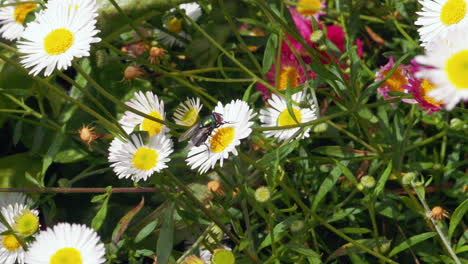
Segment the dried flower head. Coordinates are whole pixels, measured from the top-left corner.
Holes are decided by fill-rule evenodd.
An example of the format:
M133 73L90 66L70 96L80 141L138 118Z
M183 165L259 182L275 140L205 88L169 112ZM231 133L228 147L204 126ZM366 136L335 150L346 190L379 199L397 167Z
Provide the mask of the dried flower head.
M440 221L444 218L449 218L447 211L445 210L440 206L435 206L431 211L431 216L434 220L439 221Z
M221 183L220 182L216 180L213 180L207 183L207 187L208 191L216 193L218 196L223 197L224 197L225 194Z
M154 46L150 48L149 55L149 62L152 64L159 64L162 57L163 57L167 54L167 50L164 49L160 47Z
M80 140L88 145L89 149L91 146L91 145L99 136L94 132L95 128L87 125L83 125L81 129L78 130L79 136L80 136Z
M138 67L134 66L128 66L124 71L124 76L123 80L130 81L131 81L144 75L143 71Z

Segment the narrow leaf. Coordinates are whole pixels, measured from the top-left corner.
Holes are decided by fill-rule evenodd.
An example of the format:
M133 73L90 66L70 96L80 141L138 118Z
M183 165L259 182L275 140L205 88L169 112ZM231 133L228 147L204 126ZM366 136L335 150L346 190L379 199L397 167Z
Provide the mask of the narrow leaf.
M450 240L456 228L462 219L465 214L467 213L468 209L468 199L467 199L459 205L455 210L452 215L450 221L448 233L449 238Z
M405 250L417 244L435 236L438 233L434 232L426 232L428 233L424 233L413 236L409 238L392 249L388 256L392 257Z
M275 58L276 51L278 38L276 34L271 34L267 42L263 58L262 67L262 71L263 73L267 73L270 69L272 65Z
M156 227L158 223L158 221L156 218L155 220L151 222L142 229L140 231L134 239L135 243L139 243L140 242L147 237L153 232Z
M389 177L391 173L392 169L392 163L390 162L387 166L387 167L379 179L376 186L374 190L374 195L377 196L382 192Z
M173 217L174 211L174 206L173 204L165 214L164 219L157 243L157 248L158 264L167 264L170 257L173 246L174 234L174 221Z
M138 205L121 218L113 232L112 236L112 240L114 244L117 244L121 237L128 227L129 224L134 217L136 215L137 215L144 205L144 198L142 198L142 199Z

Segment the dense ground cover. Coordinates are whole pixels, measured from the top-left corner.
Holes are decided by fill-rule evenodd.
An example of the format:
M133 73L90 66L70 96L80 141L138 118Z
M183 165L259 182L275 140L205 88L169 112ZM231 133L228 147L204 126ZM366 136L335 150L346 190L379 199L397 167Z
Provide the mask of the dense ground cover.
M0 263L86 264L91 263L208 263L223 264L238 263L468 263L466 214L468 210L467 123L468 75L468 9L466 0L391 0L379 1L259 0L167 1L145 0L65 0L31 1L0 0Z

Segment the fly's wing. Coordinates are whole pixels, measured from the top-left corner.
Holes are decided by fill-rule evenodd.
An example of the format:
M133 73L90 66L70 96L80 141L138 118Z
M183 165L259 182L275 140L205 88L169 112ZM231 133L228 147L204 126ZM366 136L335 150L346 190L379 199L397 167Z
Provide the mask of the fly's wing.
M200 128L199 127L199 123L197 123L194 125L186 131L179 137L178 141L180 142L186 140L196 134L197 134Z
M191 140L191 142L193 145L197 147L204 143L208 137L211 133L212 129L209 127L203 127L199 129L199 131L195 134L194 134Z

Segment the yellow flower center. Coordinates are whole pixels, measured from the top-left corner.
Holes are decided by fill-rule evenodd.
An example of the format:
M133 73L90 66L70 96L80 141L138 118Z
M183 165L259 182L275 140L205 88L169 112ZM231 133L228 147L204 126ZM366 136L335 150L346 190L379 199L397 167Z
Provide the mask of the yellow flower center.
M83 262L81 255L81 254L77 249L73 248L63 248L59 250L55 253L55 254L51 256L49 264L82 264Z
M458 23L465 17L467 5L466 4L466 0L448 0L443 6L441 11L440 18L441 22L446 25L450 25Z
M17 5L14 11L14 17L15 21L19 24L23 24L25 19L30 12L36 9L37 5L34 3L24 3L26 4L21 4Z
M22 235L23 236L29 236L33 234L38 230L39 226L39 221L38 217L28 210L25 210L22 214L22 215L15 218L15 223L14 227L15 231Z
M423 99L429 103L435 106L438 106L442 104L442 101L439 101L434 98L429 96L428 93L432 90L436 88L436 86L427 79L423 79L420 85L420 92Z
M172 19L171 19L167 25L167 29L171 32L178 34L179 33L182 31L182 19L174 18Z
M2 244L5 249L11 252L14 251L18 250L21 246L17 239L12 235L3 235L2 238Z
M142 123L141 126L141 130L146 131L148 132L150 136L153 136L160 133L161 132L164 125L158 122L145 118ZM162 120L162 116L157 111L153 111L148 114L148 115L158 119Z
M158 154L155 150L143 147L140 147L135 153L132 159L132 162L134 166L134 168L147 171L155 167L156 167L157 162Z
M468 89L468 50L463 50L451 56L447 61L445 66L445 70L449 80L455 85L457 89Z
M210 144L212 152L218 153L222 151L227 148L232 141L233 141L235 133L235 129L232 127L222 127L224 128L217 129L215 133L212 137L210 141Z
M283 67L280 73L279 80L279 85L278 90L283 91L287 89L288 87L293 88L297 87L298 85L298 81L300 77L298 71L295 67L287 66Z
M382 85L383 86L387 86L392 91L404 92L403 86L407 85L408 83L407 78L404 76L402 71L400 67L398 67L394 72ZM391 70L385 70L387 71L383 71L383 76L386 77L390 71Z
M198 115L198 111L195 109L191 109L187 111L182 118L182 120L181 120L184 124L186 126L191 126L197 121Z
M318 12L320 10L321 6L321 1L319 0L299 0L298 3L297 9L298 13L299 13L304 16L311 16Z
M51 31L44 39L44 48L46 52L50 55L56 55L61 54L65 52L73 45L74 41L74 36L72 32L65 28L61 28Z
M193 255L192 256L188 256L184 261L184 262L181 263L183 264L201 264L205 263L199 258Z
M301 122L302 118L302 116L300 110L293 107L292 109L295 117L298 122L296 122L289 112L288 109L283 110L280 114L277 120L278 127L279 126L285 126L297 124Z

